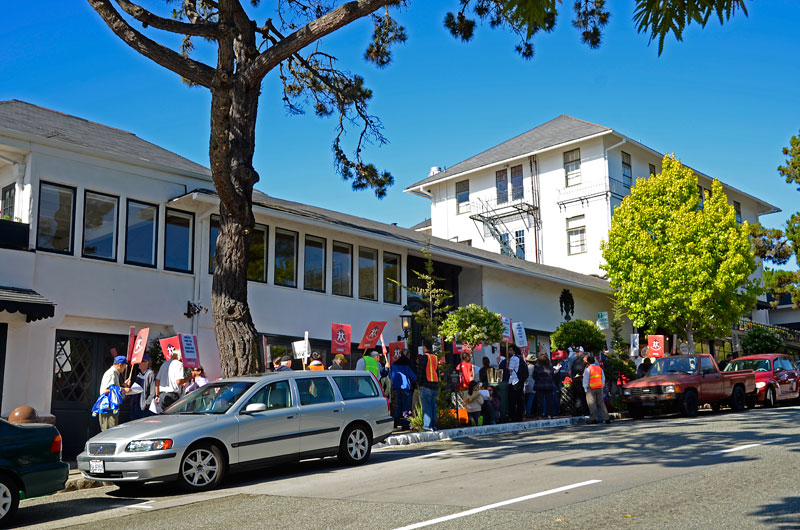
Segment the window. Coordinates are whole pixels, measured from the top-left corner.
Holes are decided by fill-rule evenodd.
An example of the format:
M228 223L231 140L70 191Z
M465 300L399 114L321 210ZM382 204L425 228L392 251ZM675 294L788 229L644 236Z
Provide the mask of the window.
M216 248L220 225L220 216L212 215L210 220L209 239L209 259L208 270L210 274L213 274L215 261Z
M572 186L581 184L581 175L580 168L581 164L580 153L580 148L564 152L563 156L566 179L566 186Z
M326 239L306 234L305 240L304 271L304 289L309 290L322 292L326 291L325 280L326 252Z
M519 165L511 168L511 180L512 196L512 200L519 200L524 198L523 181L523 165Z
M252 228L248 252L247 280L254 281L263 283L267 282L268 260L268 227L265 225L255 224L253 230Z
M632 184L632 174L631 155L623 151L621 152L622 160L622 172L623 182L626 186L630 187Z
M275 285L293 287L297 287L297 273L296 269L297 257L297 245L298 233L276 227L275 236L274 280Z
M525 237L524 230L517 230L515 233L516 253L516 256L521 259L525 259Z
M383 252L383 273L384 279L383 298L384 302L399 304L401 300L400 293L400 288L398 284L400 281L400 271L401 257L400 255L387 252Z
M702 186L698 185L699 197L699 201L698 208L701 209L704 207L704 195Z
M15 184L11 184L3 188L0 197L0 213L3 219L15 220Z
M711 374L716 373L710 357L701 357L701 374Z
M582 253L586 252L586 239L585 220L583 215L567 219L568 254L570 255Z
M333 241L332 274L332 290L333 294L344 296L352 297L352 258L353 250L352 245L345 243Z
M72 254L74 235L73 228L75 208L75 188L42 182L40 186L40 193L38 219L37 246L38 249L68 254Z
M359 299L377 300L377 250L364 247L359 247Z
M504 169L496 172L496 184L497 200L497 204L502 204L508 202L508 186L507 171Z
M82 256L102 259L116 261L117 237L118 207L119 198L94 192L86 191L84 197L83 250L82 248Z
M191 273L193 269L193 245L194 217L192 213L170 209L166 209L165 218L164 269Z
M126 263L152 267L156 266L157 218L157 205L128 200L127 207L126 234Z
M290 387L288 381L278 381L267 385L256 392L247 404L264 404L267 410L281 409L291 407L292 403Z
M504 233L500 235L501 241L501 254L506 255L512 255L512 251L510 249L510 237L508 233Z
M374 379L370 376L334 376L333 378L341 393L344 400L350 400L377 397L379 394L374 382Z
M335 399L332 386L326 377L315 377L311 378L295 379L300 397L300 403L302 406L325 403L333 402Z
M469 181L465 179L464 181L456 182L456 190L457 210L457 214L466 213L470 212L469 193Z
M656 169L655 165L651 164L649 164L649 173L651 176L656 174Z
M741 205L737 200L733 202L735 213L737 223L742 223L742 218Z

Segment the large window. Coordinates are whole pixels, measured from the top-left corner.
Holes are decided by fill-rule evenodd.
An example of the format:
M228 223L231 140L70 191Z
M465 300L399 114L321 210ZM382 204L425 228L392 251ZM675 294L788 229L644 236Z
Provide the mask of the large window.
M252 228L248 252L248 260L247 277L249 281L263 282L267 282L267 273L268 269L267 265L268 241L268 227L264 225L255 224L253 230Z
M37 249L69 254L73 252L74 233L73 229L75 206L75 188L42 182L40 186L40 193L38 217Z
M400 277L401 265L401 255L385 252L383 254L383 279L384 283L383 292L383 298L384 302L399 304L401 300L399 283L401 279Z
M623 151L621 152L622 166L622 171L623 183L628 187L632 186L632 172L631 155Z
M191 273L193 269L193 243L194 217L192 213L169 209L166 209L165 218L164 269Z
M298 236L297 232L276 228L275 235L274 281L275 285L293 287L297 287L297 244Z
M118 206L119 201L117 197L94 192L85 191L84 202L83 245L82 256L103 259L112 261L116 260L117 240Z
M158 209L157 205L128 200L127 205L126 238L126 248L125 263L154 267L156 267L157 221Z
M512 200L520 200L524 198L523 179L523 166L521 165L511 167L511 178Z
M465 180L455 183L456 188L457 212L459 214L463 213L467 213L470 211L469 192L469 180Z
M567 187L581 184L581 167L580 148L563 153L564 166L566 178L565 182Z
M0 196L0 218L4 219L13 220L15 219L15 183L2 188Z
M735 213L737 223L742 223L742 215L741 206L740 202L736 201L733 201L733 202Z
M352 245L336 241L333 241L332 274L333 275L332 288L333 294L344 296L352 296L352 261L353 250Z
M497 204L502 204L508 202L508 184L507 171L508 170L504 169L496 172L496 182Z
M524 230L517 230L515 233L516 253L516 256L521 259L525 259L525 234Z
M570 255L582 253L586 252L586 238L585 219L583 215L567 219L568 252Z
M359 299L377 300L377 250L364 247L359 247Z
M325 280L326 252L326 239L310 235L306 235L305 240L304 265L304 289L309 290L322 292L326 291Z

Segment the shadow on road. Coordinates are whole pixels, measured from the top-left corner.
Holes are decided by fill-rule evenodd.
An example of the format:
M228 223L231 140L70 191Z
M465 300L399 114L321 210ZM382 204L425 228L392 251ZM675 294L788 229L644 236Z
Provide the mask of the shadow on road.
M762 523L772 528L791 530L800 528L800 497L787 497L779 501L764 505L758 510L749 515L761 518Z

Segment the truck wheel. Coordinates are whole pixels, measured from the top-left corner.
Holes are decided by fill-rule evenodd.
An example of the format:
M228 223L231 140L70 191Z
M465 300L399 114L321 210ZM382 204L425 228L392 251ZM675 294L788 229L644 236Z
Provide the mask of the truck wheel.
M638 405L628 405L628 410L632 419L639 420L643 419L645 414L642 406Z
M689 390L684 393L680 405L680 410L682 415L686 417L693 417L697 416L698 412L698 397L696 391L692 390Z
M739 385L734 387L730 401L731 408L735 412L739 412L745 409L746 405L746 395L743 387Z
M13 517L19 505L19 488L16 482L11 476L4 474L0 474L0 527L4 527Z
M769 387L766 392L765 397L763 404L764 408L774 408L776 405L776 398L775 391L773 387Z

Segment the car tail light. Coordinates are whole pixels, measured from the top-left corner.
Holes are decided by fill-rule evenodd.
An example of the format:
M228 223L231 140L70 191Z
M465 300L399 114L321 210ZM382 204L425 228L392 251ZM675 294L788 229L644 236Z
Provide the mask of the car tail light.
M56 453L60 454L62 451L62 437L60 434L56 434L51 442L50 453Z

